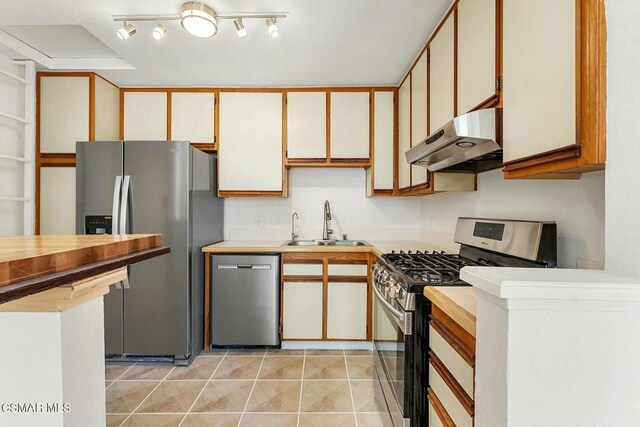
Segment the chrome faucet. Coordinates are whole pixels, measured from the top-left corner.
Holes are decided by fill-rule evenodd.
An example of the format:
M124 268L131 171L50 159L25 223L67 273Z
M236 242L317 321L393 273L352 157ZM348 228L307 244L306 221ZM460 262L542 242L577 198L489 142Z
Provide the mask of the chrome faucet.
M325 199L324 206L324 210L323 233L323 240L329 240L329 235L333 234L333 230L329 227L329 223L332 219L331 211L329 201Z
M295 211L292 215L291 222L291 240L294 241L299 237L297 233L294 231L296 230L295 225L295 219L299 219L299 217L297 213Z

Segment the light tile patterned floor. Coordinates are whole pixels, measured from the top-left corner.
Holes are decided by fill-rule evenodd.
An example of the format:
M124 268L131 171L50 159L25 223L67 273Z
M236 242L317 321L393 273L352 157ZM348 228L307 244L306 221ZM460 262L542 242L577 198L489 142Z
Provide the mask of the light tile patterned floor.
M123 426L188 427L391 427L384 398L374 370L372 352L359 350L229 350L202 354L188 367L175 367L171 365L138 363L134 364L110 363L106 366L106 383L107 427Z

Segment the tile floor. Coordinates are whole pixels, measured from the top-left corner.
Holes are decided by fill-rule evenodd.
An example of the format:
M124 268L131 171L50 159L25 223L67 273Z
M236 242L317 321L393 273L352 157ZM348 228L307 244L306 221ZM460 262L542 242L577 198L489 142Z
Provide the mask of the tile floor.
M171 365L108 363L106 367L106 387L107 427L123 426L184 427L357 427L391 427L383 395L374 370L372 352L359 350L232 350L201 354L189 367L175 367Z

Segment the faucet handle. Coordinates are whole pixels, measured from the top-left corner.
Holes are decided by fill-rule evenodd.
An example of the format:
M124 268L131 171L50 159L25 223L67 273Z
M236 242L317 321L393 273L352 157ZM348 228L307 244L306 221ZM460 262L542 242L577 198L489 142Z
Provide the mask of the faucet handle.
M348 240L348 235L347 234L343 234L343 240Z

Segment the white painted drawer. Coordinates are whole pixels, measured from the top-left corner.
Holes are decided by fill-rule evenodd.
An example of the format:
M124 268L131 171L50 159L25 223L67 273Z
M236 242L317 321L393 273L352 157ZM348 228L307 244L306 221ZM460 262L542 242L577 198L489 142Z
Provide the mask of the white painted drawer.
M474 393L474 370L437 330L430 325L429 346L430 348L442 362L469 396L473 399Z
M436 412L431 402L429 402L428 405L428 425L431 427L444 427L444 426Z
M334 276L367 276L368 270L368 266L365 264L329 264L328 269L328 274Z
M469 414L464 407L432 365L430 363L429 368L429 386L430 386L457 427L473 427L473 419Z
M283 264L283 274L286 276L320 276L323 274L322 269L322 264L295 264L292 263L288 264Z

